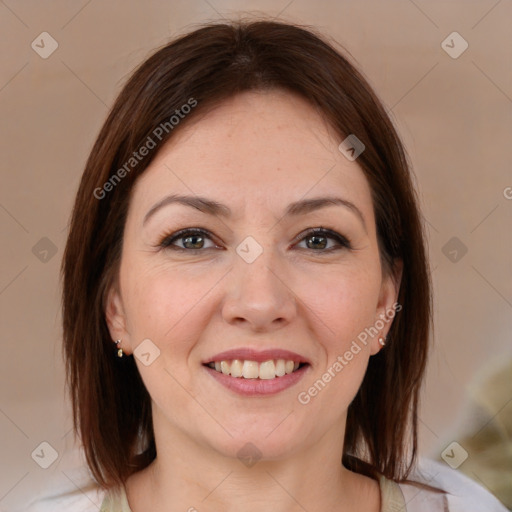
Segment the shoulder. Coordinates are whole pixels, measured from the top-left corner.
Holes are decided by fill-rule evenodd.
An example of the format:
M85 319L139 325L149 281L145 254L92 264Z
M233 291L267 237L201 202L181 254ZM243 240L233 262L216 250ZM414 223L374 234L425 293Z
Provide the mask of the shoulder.
M71 472L67 471L57 472L50 477L45 477L44 486L34 492L31 497L12 512L98 512L105 497L105 491L83 470Z
M49 478L45 478L45 487L31 497L30 501L22 504L12 512L117 512L131 512L124 489L114 489L107 492L102 488L90 477L85 468L81 468L73 473L65 472L57 472Z
M131 512L124 487L119 489L110 491L106 494L101 506L100 512Z
M486 489L457 470L452 469L448 466L439 462L425 458L420 458L417 466L411 474L407 483L398 483L407 504L407 512L432 512L436 511L463 512L470 510L474 512L507 512L506 508ZM440 493L422 486L422 484L438 488L445 492Z

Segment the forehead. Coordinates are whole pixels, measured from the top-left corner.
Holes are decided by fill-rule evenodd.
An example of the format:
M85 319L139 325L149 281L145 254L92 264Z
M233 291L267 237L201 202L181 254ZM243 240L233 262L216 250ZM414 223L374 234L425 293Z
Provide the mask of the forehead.
M169 193L192 194L210 197L230 206L234 213L242 215L251 207L272 208L277 215L287 204L309 196L332 195L336 193L357 204L368 219L373 215L369 185L359 165L345 158L338 149L340 138L314 107L301 97L284 91L275 90L264 92L246 92L229 99L205 115L200 115L181 129L160 150L151 164L137 181L133 196L134 208L142 211Z

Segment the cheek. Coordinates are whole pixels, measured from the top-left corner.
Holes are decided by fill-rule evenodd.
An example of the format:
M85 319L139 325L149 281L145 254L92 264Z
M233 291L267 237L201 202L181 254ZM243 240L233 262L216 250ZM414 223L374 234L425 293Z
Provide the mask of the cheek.
M180 350L180 346L186 346L186 338L191 337L200 330L203 316L196 314L201 308L201 303L207 300L207 293L214 285L218 279L213 277L211 273L204 272L200 275L194 275L179 269L172 269L167 266L160 265L148 267L136 262L131 263L127 262L125 276L124 294L126 298L126 312L130 335L135 344L146 338L150 338L159 348L165 348L172 340L173 350Z
M312 310L308 313L311 318L315 318L316 331L315 336L321 346L322 357L314 371L302 386L299 402L303 404L307 402L312 413L327 415L333 422L347 408L355 396L365 375L370 355L370 344L360 340L367 336L364 330L374 324L380 286L380 265L367 261L362 265L353 265L326 272L318 272L314 281L315 287L311 287L312 279L305 280L300 287L302 291L304 303Z
M180 423L180 415L197 416L198 412L195 404L186 390L191 387L191 376L187 361L190 353L208 324L208 316L204 314L204 308L208 301L205 295L214 285L218 278L214 279L206 271L202 276L159 265L148 267L141 264L137 267L135 262L126 266L125 280L126 312L130 322L130 337L134 350L142 340L150 339L156 346L160 354L147 366L136 358L137 367L146 387L155 403L160 409L165 411L170 421Z
M376 265L356 265L335 269L330 269L323 273L321 269L316 273L314 280L310 277L303 277L298 287L302 301L318 319L323 331L321 339L325 340L326 348L333 349L340 351L364 330L374 322L380 286L380 268Z
M297 398L300 403L305 405L313 416L322 415L327 423L337 422L357 394L365 375L370 355L370 343L360 342L359 336L374 323L379 289L378 268L366 267L362 269L352 269L332 275L325 275L315 282L323 287L313 290L304 286L304 301L312 310L311 318L316 318L317 331L315 337L321 345L322 357L314 371L304 383Z

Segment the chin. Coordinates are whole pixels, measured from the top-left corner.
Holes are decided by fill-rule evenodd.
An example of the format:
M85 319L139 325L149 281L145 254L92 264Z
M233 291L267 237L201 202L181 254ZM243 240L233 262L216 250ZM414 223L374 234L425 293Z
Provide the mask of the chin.
M305 432L296 431L294 427L282 420L287 416L280 416L279 420L273 423L268 421L260 422L240 422L235 425L231 424L224 425L233 437L227 434L214 438L205 434L205 441L217 452L228 458L238 458L243 463L245 459L279 460L288 458L298 450L305 447L308 437Z

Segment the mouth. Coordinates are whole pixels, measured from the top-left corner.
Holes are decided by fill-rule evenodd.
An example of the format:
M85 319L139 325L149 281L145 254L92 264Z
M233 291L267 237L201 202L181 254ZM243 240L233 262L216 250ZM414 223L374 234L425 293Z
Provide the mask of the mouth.
M213 356L203 361L203 366L210 375L219 383L229 390L237 394L247 396L257 396L272 395L290 388L298 383L309 370L311 363L308 359L296 353L287 350L275 349L260 351L249 348L229 350Z
M237 359L229 360L226 359L208 362L205 365L219 373L241 379L251 379L270 380L280 378L295 372L307 365L309 363L296 361L289 359L271 359L262 362L246 359L245 360Z

